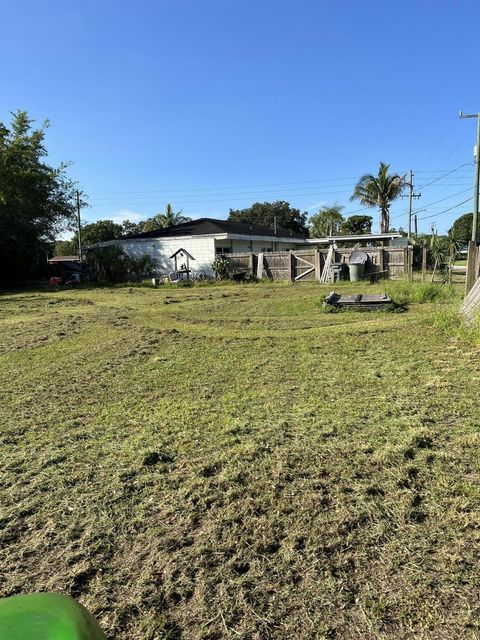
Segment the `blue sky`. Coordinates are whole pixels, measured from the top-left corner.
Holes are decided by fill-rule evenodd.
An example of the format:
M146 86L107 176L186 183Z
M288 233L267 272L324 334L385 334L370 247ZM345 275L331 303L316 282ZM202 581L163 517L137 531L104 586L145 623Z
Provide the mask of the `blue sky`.
M47 142L51 161L72 160L71 174L89 196L90 206L84 213L85 219L141 219L163 210L168 202L189 216L227 217L229 208L244 208L256 201L283 199L312 214L320 205L340 202L348 215L362 206L348 201L355 181L361 174L375 171L380 160L390 163L396 172L414 170L419 200L419 229L427 232L432 221L444 232L457 215L471 209L470 203L458 204L472 195L475 121L458 119L459 109L474 113L480 110L478 49L480 16L479 0L422 0L392 3L372 1L246 0L57 1L3 0L0 7L2 34L0 41L0 120L7 121L12 110L25 108L36 120L51 119ZM406 227L406 199L392 206L392 225Z

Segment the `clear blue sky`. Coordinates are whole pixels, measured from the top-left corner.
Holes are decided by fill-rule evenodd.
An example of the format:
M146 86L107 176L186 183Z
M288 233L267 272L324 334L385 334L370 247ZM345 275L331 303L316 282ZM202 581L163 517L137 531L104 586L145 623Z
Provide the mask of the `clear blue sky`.
M473 166L466 166L443 178L444 173L472 160L476 121L458 119L458 110L480 111L479 69L480 7L478 0L419 0L406 2L293 0L153 0L149 1L53 0L43 3L32 0L3 0L0 7L0 55L1 65L0 120L7 121L11 110L26 109L36 120L51 119L47 142L51 161L72 160L71 174L89 196L91 207L85 211L85 219L140 219L163 210L167 202L191 216L227 217L229 208L243 208L258 200L285 199L311 214L322 204L342 203L347 213L361 208L348 200L357 177L376 170L380 159L391 164L394 171L414 170L421 197L417 204L420 230L427 231L432 221L444 232L459 213L470 210L470 204L456 205L472 195ZM406 226L407 202L403 201L393 206L393 226Z

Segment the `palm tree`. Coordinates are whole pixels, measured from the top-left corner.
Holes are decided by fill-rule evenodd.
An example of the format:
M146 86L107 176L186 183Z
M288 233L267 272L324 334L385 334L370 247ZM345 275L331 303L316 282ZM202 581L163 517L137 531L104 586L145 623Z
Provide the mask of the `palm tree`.
M389 174L388 172L390 165L380 162L378 175L367 174L361 177L354 189L350 201L358 200L363 206L372 207L378 206L380 210L380 229L381 233L388 233L390 225L390 216L389 212L391 202L400 196L407 185L405 177L398 174Z
M191 221L191 218L184 216L182 210L174 212L171 204L167 204L165 213L159 213L145 221L143 225L143 231L152 231L158 229L175 226L182 223Z
M436 272L438 267L445 266L447 263L450 253L449 248L449 244L446 237L436 236L438 235L432 235L430 242L430 254L433 260L434 265L431 278L431 282L434 282Z
M341 211L345 208L335 203L333 206L323 206L315 215L311 216L308 223L310 230L311 237L322 237L335 235L344 221Z
M192 219L183 215L183 211L174 212L171 204L167 204L165 214L157 214L156 218L157 218L163 223L162 226L165 227L169 227L177 225L186 222L188 222Z

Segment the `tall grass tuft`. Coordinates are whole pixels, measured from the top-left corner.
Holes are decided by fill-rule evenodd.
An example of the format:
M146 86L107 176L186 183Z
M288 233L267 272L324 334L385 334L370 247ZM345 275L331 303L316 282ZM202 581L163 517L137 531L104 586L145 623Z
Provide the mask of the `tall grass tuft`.
M458 296L455 288L451 285L436 283L419 283L397 282L391 282L386 286L386 291L395 303L402 305L413 303L444 303L451 302Z

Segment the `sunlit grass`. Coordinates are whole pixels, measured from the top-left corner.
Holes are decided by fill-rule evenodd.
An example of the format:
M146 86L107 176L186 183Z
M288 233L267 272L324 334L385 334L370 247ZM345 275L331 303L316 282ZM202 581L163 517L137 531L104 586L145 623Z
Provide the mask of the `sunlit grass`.
M318 638L477 638L480 633L478 612L480 497L478 405L480 351L460 334L455 314L460 294L455 290L392 286L410 304L407 313L322 313L321 303L330 286L266 284L169 289L125 288L15 294L0 296L0 370L2 394L2 492L0 569L3 595L36 590L57 590L77 596L97 617L112 639ZM363 285L345 285L336 288L359 291ZM386 283L368 287L368 291L383 291Z

